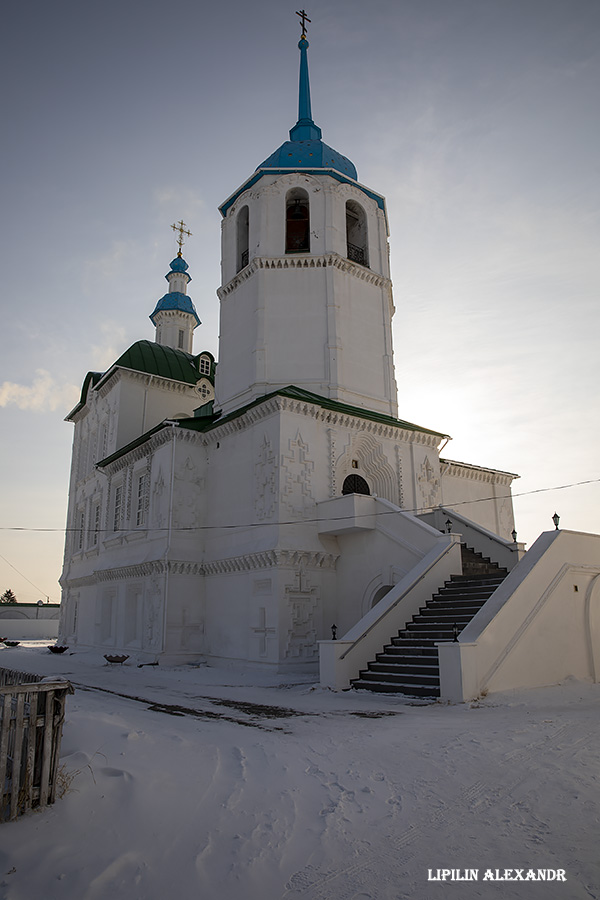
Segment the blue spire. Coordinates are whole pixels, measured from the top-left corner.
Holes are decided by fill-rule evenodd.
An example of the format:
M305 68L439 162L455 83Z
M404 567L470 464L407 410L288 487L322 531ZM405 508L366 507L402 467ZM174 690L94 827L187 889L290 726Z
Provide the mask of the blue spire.
M298 44L300 52L299 96L298 111L298 120L296 124L290 131L290 140L296 141L307 140L321 140L321 129L312 121L310 88L307 50L310 44L303 36Z

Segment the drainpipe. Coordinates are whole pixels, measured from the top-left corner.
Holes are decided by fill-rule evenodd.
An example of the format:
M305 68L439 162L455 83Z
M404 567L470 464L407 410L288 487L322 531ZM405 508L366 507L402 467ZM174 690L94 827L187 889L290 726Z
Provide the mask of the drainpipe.
M148 382L144 390L144 395L142 413L142 421L141 434L145 433L146 429L146 415L147 401L148 391L153 381L154 376L150 373Z
M178 423L168 420L164 422L173 428L171 477L169 510L168 523L167 544L164 555L165 569L165 587L163 607L162 640L162 651L166 651L167 625L167 607L169 576L169 558L171 547L173 512L174 481L175 473L175 464L176 428Z

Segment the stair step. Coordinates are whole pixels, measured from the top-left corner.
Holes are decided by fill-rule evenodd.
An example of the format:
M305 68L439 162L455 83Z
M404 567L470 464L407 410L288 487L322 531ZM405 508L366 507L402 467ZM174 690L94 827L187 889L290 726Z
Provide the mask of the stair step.
M420 623L428 625L439 623L460 624L461 622L466 625L471 621L476 611L448 609L426 609L413 617L413 623Z
M451 577L425 604L413 618L376 656L351 684L356 689L387 693L400 693L415 697L432 698L440 696L437 642L452 641L468 625L506 577L507 571L462 545L463 575Z
M384 649L387 653L388 648L398 647L402 648L401 652L409 652L412 648L416 652L429 652L433 654L437 654L437 650L435 646L436 641L433 637L424 639L417 636L406 637L399 635L391 639L391 644L385 646Z
M440 681L439 676L431 675L410 675L404 672L390 672L385 669L375 671L372 669L366 669L359 674L360 681L385 681L391 684L409 684L426 687L435 687L439 685Z
M423 687L415 685L401 685L397 683L389 682L375 682L365 681L361 679L356 679L352 681L352 686L356 689L382 693L398 693L416 697L429 697L433 698L441 696L439 687L431 686Z
M369 663L369 668L360 672L360 678L366 678L368 681L372 681L374 676L383 674L387 676L383 681L404 681L408 684L440 684L439 668L426 672L415 671L406 666L395 666L389 663Z
M419 658L415 658L413 662L410 658L401 657L397 658L387 656L384 654L377 654L376 661L369 664L370 666L377 667L381 666L390 667L385 669L374 668L374 671L405 671L408 673L415 673L420 672L424 675L428 675L433 673L437 674L439 670L438 660L435 657L433 665L426 664Z
M488 597L493 593L502 582L500 579L497 583L490 584L450 585L443 588L431 596L436 597L440 596L444 597L452 597L456 596L466 598L481 595Z

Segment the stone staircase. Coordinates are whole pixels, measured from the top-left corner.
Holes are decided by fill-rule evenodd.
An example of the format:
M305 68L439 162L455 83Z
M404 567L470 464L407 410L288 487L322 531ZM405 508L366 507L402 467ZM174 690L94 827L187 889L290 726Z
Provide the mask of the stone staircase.
M351 683L354 688L379 692L394 692L416 697L440 697L440 688L438 652L436 645L437 641L452 641L466 626L506 577L508 571L461 544L463 575L453 575L413 618L383 650Z

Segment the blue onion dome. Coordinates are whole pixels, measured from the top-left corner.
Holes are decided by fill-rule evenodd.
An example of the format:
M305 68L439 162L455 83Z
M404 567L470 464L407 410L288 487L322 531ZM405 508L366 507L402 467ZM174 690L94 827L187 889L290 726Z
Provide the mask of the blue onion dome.
M171 271L179 273L185 273L189 267L187 263L184 258L180 254L176 258L171 261L170 266ZM168 275L164 277L168 277Z
M187 313L194 317L197 325L201 324L194 305L190 297L182 292L173 291L166 294L158 301L154 310L150 317L151 321L156 325L156 317L159 312L164 311L178 311Z

